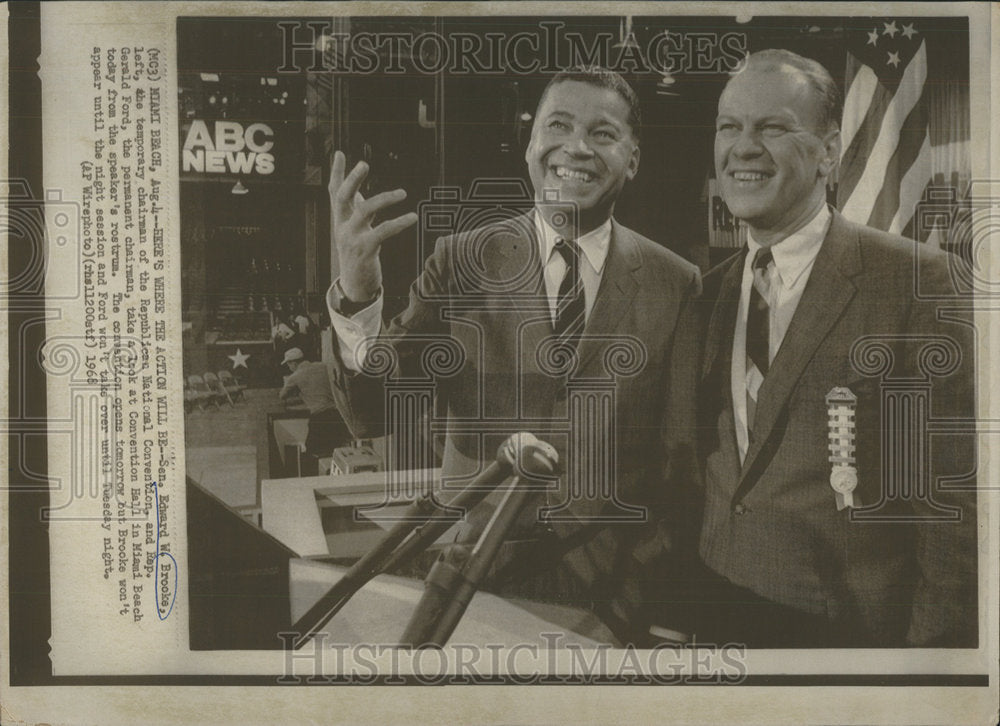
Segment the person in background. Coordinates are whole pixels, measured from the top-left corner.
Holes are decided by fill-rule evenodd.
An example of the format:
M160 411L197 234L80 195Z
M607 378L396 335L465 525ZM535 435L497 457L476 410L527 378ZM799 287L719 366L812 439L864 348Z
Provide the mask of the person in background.
M279 399L286 400L297 394L309 411L308 433L305 444L307 453L317 457L328 456L334 449L350 442L352 438L339 412L332 394L327 367L322 363L308 360L300 348L290 348L285 353L281 363L290 371L279 394Z
M286 351L296 348L304 352L312 352L314 348L308 336L300 332L299 325L293 315L275 316L275 323L272 329L272 339L277 357L283 356Z
M296 327L298 334L305 336L309 335L313 328L312 322L304 312L300 310L294 310L290 317L291 321Z
M276 350L282 354L290 348L295 346L288 344L295 334L293 327L288 324L289 323L278 316L272 329L272 341Z

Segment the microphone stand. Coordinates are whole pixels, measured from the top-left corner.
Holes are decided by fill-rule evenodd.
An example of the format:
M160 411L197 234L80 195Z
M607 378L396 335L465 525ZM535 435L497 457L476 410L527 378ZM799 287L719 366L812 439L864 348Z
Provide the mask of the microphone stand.
M296 650L323 628L326 624L366 583L379 574L407 562L425 549L454 523L454 518L442 518L441 505L430 492L411 503L399 520L383 537L376 546L349 568L344 574L291 628L299 633L292 646ZM489 465L486 470L463 488L446 506L453 509L467 510L477 505L498 484L511 475L527 444L551 448L527 432L511 435L499 448L496 460Z
M445 554L438 558L425 580L425 591L401 638L401 645L415 647L426 645L443 647L451 636L491 566L508 533L531 496L532 490L519 474L523 473L533 476L556 474L559 458L551 446L536 439L520 448L518 460L518 473L509 484L501 502L492 515L466 561L458 564L448 562Z

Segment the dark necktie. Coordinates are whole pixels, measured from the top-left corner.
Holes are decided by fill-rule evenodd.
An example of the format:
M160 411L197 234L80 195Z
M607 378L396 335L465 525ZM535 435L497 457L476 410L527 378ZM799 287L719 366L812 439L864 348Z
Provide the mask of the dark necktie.
M770 285L769 267L773 260L772 251L767 247L758 249L753 262L753 283L751 287L747 318L746 343L747 367L747 415L748 429L752 428L756 407L758 390L769 369L770 362L769 347L770 330L768 296Z
M580 249L574 241L558 238L555 247L566 263L567 269L558 291L554 330L555 335L565 338L575 346L584 327L586 307L584 289L580 272Z

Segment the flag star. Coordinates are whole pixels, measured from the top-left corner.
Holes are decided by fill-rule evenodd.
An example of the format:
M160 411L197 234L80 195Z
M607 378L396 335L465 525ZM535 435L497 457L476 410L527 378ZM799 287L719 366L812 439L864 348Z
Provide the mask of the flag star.
M870 44L876 47L878 36L878 29L876 28L871 31L871 32L867 34L868 38L868 42L866 44Z
M888 57L887 64L892 66L897 67L900 62L900 58L898 52L891 52L893 53L888 53Z
M888 35L893 39L895 35L899 31L894 20L890 23L884 23L884 29L883 34Z
M910 39L917 32L914 27L913 23L903 25L902 30L902 34L905 38Z
M227 356L233 363L232 367L234 370L239 367L248 368L246 362L249 357L252 357L248 354L243 354L238 347L236 353L233 355Z

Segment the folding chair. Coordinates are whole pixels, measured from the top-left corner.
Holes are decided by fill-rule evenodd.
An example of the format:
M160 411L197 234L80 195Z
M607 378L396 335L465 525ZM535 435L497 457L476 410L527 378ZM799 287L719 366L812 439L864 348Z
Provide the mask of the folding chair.
M230 396L233 401L243 399L246 386L237 380L231 371L223 369L218 372L218 376L223 386Z
M215 373L210 372L206 372L203 377L210 390L216 394L220 401L224 400L233 408L233 400L225 387Z
M193 374L188 377L189 387L197 394L199 408L202 408L202 404L207 403L219 407L219 399L218 394L212 391L204 380L200 375Z

